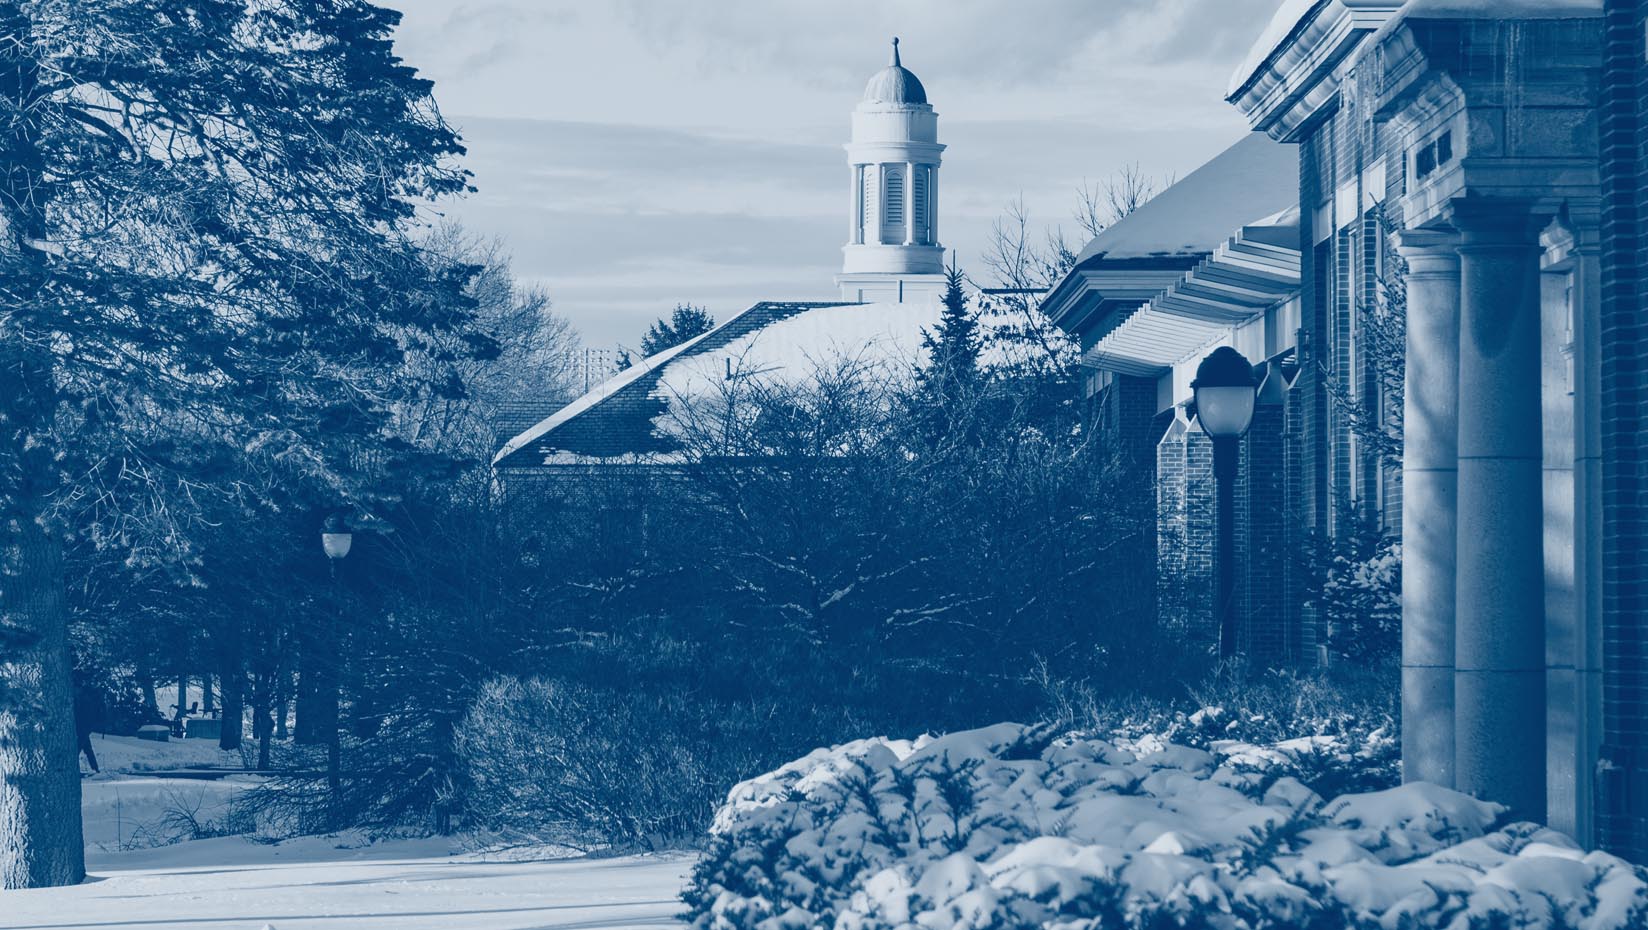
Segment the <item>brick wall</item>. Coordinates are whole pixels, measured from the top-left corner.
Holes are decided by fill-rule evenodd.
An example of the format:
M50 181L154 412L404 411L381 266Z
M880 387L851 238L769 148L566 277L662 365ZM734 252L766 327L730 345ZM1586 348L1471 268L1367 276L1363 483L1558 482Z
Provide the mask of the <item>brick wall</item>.
M1648 208L1644 153L1648 148L1648 68L1644 68L1644 0L1605 0L1605 59L1600 120L1602 168L1602 318L1601 322L1603 555L1603 776L1600 783L1599 842L1604 847L1637 861L1648 861L1648 621L1648 500L1648 455L1644 454L1642 399L1648 391L1648 344L1641 315L1648 293L1643 268L1648 262L1648 240L1644 237Z
M1286 416L1281 372L1266 372L1266 379L1277 379L1263 386L1250 428L1242 442L1242 466L1237 479L1237 528L1238 602L1240 606L1239 649L1263 664L1285 664L1297 659L1291 652L1292 639L1288 628L1290 617L1283 604L1283 576L1288 559L1285 549L1286 503L1283 447Z
M1099 394L1097 401L1097 423L1106 447L1114 450L1129 464L1138 460L1147 460L1154 454L1155 444L1163 432L1157 414L1157 379L1116 374Z
M1219 634L1214 613L1214 561L1212 443L1203 432L1179 417L1171 423L1156 446L1158 614L1163 625L1181 634L1192 647L1216 653Z

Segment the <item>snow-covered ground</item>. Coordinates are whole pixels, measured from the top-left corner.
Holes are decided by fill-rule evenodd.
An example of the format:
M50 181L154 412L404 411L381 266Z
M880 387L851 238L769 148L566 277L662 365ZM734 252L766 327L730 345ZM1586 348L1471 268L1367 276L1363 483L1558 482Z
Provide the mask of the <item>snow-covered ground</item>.
M673 928L682 906L677 897L693 861L687 856L501 861L477 854L452 855L449 842L435 840L394 841L340 850L338 838L311 837L270 846L235 837L189 842L153 850L96 855L89 864L94 880L72 888L0 892L0 928L15 930L188 927L192 930L520 930L524 929Z
M677 897L694 860L685 855L592 859L570 858L550 850L517 850L502 854L466 851L458 841L440 838L370 842L357 834L306 837L270 844L245 835L186 840L198 823L206 833L226 825L235 797L255 783L248 776L209 781L149 777L142 773L196 764L237 765L238 756L218 752L215 741L189 740L154 743L127 738L94 736L94 747L104 772L82 781L89 882L69 888L0 892L0 930L125 928L215 930L498 930L674 927L682 905Z

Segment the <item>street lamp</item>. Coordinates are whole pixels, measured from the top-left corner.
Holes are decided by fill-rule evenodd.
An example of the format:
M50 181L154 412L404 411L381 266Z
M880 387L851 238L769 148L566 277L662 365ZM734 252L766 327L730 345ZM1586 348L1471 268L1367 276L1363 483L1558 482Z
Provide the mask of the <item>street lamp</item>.
M325 701L327 705L327 725L328 783L333 805L337 803L341 749L339 731L340 680L339 665L344 658L336 653L337 639L329 634L326 638L334 653L323 660L332 663L327 675ZM334 514L326 518L321 533L322 548L328 560L336 596L338 562L349 554L352 544L352 534L339 515Z
M1250 426L1256 402L1257 384L1252 365L1233 347L1221 346L1203 359L1191 384L1198 423L1212 441L1216 490L1216 546L1215 577L1220 656L1226 659L1236 654L1237 621L1235 600L1234 529L1234 487L1239 461L1239 440Z

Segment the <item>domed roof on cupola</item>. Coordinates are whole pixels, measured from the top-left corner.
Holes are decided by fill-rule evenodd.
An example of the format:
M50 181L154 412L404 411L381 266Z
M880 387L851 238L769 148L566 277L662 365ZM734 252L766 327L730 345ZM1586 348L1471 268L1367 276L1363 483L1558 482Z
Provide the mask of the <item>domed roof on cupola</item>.
M928 103L924 87L916 76L901 65L898 47L899 41L895 36L892 41L892 56L890 64L872 77L866 87L863 102L868 103L923 105Z

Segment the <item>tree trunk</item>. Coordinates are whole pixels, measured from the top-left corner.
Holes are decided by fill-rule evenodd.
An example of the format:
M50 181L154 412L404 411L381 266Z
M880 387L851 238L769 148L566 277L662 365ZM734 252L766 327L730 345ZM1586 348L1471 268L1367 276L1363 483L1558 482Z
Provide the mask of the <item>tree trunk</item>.
M300 629L295 742L306 745L325 745L329 743L330 733L338 727L341 677L340 645L334 635L334 627L329 618L322 620L311 619Z
M34 519L18 518L14 511L5 540L4 564L0 574L0 633L8 640L0 666L0 890L77 884L85 877L80 809L80 780L71 688L66 609L63 594L61 544Z
M53 359L38 333L27 334L29 312L52 273L38 243L47 240L45 165L39 149L39 119L11 119L0 130L0 232L16 261L8 262L8 312L0 315L0 890L79 883L84 877L77 742L74 724L61 541L48 532L44 504L57 487L59 464L52 459L60 448L50 438L58 403ZM0 0L0 51L0 96L25 113L41 95L39 64L33 58L32 21L15 0Z
M161 716L156 696L153 678L146 673L141 676L141 692L144 705L145 715L144 724L152 723Z
M214 708L213 675L209 671L201 676L202 691L201 712L208 717L212 715Z

